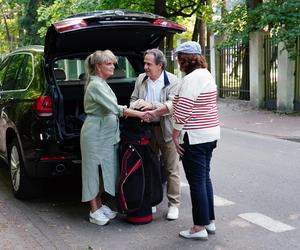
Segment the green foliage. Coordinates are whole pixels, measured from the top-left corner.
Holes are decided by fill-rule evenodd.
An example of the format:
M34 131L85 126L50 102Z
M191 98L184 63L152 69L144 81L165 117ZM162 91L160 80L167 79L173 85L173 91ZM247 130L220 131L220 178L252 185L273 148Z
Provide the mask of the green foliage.
M4 11L0 11L0 33L1 45L0 51L8 51L23 45L34 44L42 44L48 27L53 23L72 15L84 12L109 9L128 9L155 13L155 4L157 0L105 0L0 0L0 8ZM194 28L193 24L196 16L206 21L211 19L212 10L207 3L214 0L167 0L161 2L162 15L170 19L183 24L188 27ZM8 24L9 34L13 39L8 40L4 23L4 18L1 16L3 12L11 17ZM179 36L190 40L191 36L190 31Z
M22 9L20 5L15 2L4 0L0 0L0 39L1 43L0 50L0 54L9 52L18 46L20 39L20 32L18 24L18 16L22 14Z
M55 0L53 4L49 5L42 5L38 10L39 17L38 21L46 24L40 28L39 33L41 36L45 36L47 29L49 25L67 17L76 14L84 12L100 10L111 9L131 9L145 11L150 11L148 10L151 6L149 4L150 1L142 0L138 2L131 0L127 1L117 0L105 0L101 1L97 0Z
M296 38L300 36L300 0L268 0L258 6L254 9L248 9L245 3L237 5L220 19L210 24L210 30L224 37L224 42L220 45L221 47L231 45L237 42L247 43L249 39L248 33L252 31L265 30L270 32L273 43L277 44L280 42L285 42L285 47L289 52L291 57L295 55L295 44Z
M257 23L258 29L266 28L270 32L272 39L273 43L285 42L285 47L289 52L291 56L295 56L295 44L297 37L300 37L300 0L270 0L265 3L254 10L254 14L261 17Z
M220 35L224 37L223 43L219 46L230 46L242 42L247 42L249 39L249 31L250 27L248 25L248 19L249 21L247 7L243 4L238 4L229 12L219 20L217 20L209 24L209 30L215 34Z

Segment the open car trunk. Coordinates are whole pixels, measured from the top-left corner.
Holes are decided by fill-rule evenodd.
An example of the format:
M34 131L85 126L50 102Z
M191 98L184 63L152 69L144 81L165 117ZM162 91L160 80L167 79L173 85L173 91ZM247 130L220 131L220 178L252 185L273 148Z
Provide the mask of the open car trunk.
M59 105L58 116L60 116L60 125L63 137L76 137L80 135L80 130L86 115L85 115L83 103L86 80L85 77L85 73L79 73L78 79L68 79L65 75L65 70L62 68L55 68L54 73L56 76L56 84L59 91ZM129 105L130 97L133 90L136 77L135 78L136 73L125 57L118 57L119 61L125 60L125 67L128 69L116 69L113 77L107 80L108 83L116 95L118 100L118 104L123 105ZM72 63L68 60L64 60L64 66ZM76 63L80 62L80 60Z
M84 65L84 59L90 54L97 50L101 50L108 49L114 52L118 59L114 76L108 82L118 98L118 103L128 105L130 96L133 90L135 79L137 75L143 71L143 52L148 49L157 47L167 35L185 31L184 27L177 24L162 17L149 13L120 10L110 10L85 13L74 16L58 22L50 26L46 35L44 56L45 55L46 74L54 79L53 83L57 88L57 93L55 103L58 125L64 138L74 137L79 137L81 127L85 117L83 105L84 89L85 82L84 77L85 72Z

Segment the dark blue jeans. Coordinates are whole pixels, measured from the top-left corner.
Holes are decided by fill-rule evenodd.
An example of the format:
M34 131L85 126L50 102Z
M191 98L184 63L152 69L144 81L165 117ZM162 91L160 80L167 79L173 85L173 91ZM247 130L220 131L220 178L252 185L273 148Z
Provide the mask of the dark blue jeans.
M213 151L217 144L217 141L210 142L192 145L189 144L187 132L184 137L184 144L181 145L185 151L182 160L183 166L185 171L186 177L190 186L190 192L192 204L192 212L194 225L204 226L209 224L211 220L215 220L214 208L213 193L213 189L211 180L210 175L210 164Z

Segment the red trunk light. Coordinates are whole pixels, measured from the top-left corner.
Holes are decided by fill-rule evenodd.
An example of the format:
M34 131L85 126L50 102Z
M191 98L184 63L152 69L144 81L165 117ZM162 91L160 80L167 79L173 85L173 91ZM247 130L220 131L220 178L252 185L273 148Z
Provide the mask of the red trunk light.
M52 116L53 114L53 107L52 98L49 96L41 96L37 99L36 99L32 107L32 111L33 110L37 112L39 116Z
M183 32L184 31L186 31L186 28L183 26L171 21L162 19L156 19L153 21L153 25L165 27L174 29L179 30Z
M59 161L67 159L63 156L43 156L45 157L40 157L40 160L43 161L52 161L50 160L55 161Z
M88 26L87 22L81 18L76 18L72 19L66 20L54 24L56 30L61 33L63 32L75 30Z

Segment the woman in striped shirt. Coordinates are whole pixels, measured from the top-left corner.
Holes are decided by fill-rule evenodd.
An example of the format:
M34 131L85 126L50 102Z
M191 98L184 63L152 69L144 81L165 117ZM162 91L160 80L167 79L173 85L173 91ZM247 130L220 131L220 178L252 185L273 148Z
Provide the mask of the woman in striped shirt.
M173 138L177 151L181 157L186 176L190 186L190 190L192 205L193 225L190 230L181 231L179 235L185 238L207 240L209 233L214 234L216 229L214 221L215 219L213 197L213 190L210 175L210 163L213 151L217 144L217 141L220 137L220 129L217 111L217 87L211 74L207 69L207 64L205 59L201 54L201 48L199 44L195 42L190 41L182 44L176 49L176 52L180 69L184 74L182 81L178 89L178 93L174 98L172 106L165 106L154 111L149 112L149 117L162 115L169 112L173 112L174 121Z

